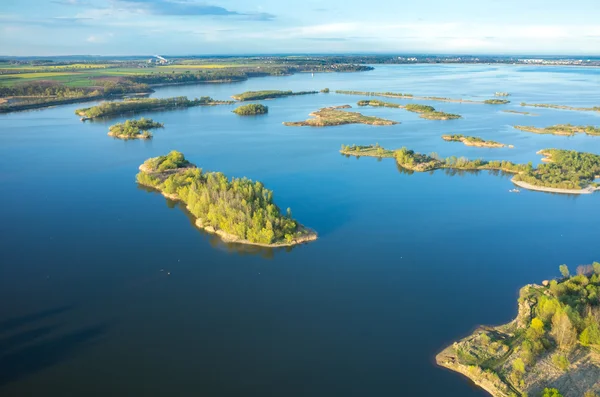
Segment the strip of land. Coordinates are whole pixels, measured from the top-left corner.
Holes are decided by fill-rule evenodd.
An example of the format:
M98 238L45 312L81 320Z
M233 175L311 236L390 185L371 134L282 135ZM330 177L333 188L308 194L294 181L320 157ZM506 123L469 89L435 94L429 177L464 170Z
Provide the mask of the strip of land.
M499 148L506 147L513 148L513 145L507 145L497 142L489 140L490 141L483 140L482 138L470 136L466 136L459 134L453 135L443 135L442 138L446 141L457 142L461 142L467 146L480 147L495 148Z
M447 102L481 104L502 104L509 103L510 101L490 99L490 100L481 101L464 99L460 99L432 96L416 96L412 94L403 93L385 92L352 91L346 90L336 90L336 94L352 95L371 96L386 97L404 99L410 99L423 100Z
M116 102L105 102L93 107L78 109L74 112L81 117L82 121L94 118L146 111L168 110L182 108L187 108L197 106L208 106L233 104L233 101L223 101L215 100L209 97L203 97L190 100L186 97L174 97L172 98L152 98L132 99Z
M216 234L224 241L269 247L280 247L296 245L317 239L317 234L293 219L290 208L284 216L273 201L273 192L265 188L262 183L243 178L235 178L229 179L220 172L205 172L186 160L182 153L173 151L167 155L146 160L140 167L140 172L137 176L138 183L154 188L170 199L183 202L191 214L196 217L196 225L208 232Z
M600 128L592 126L577 126L569 124L561 124L552 126L539 128L540 127L528 126L523 126L517 125L513 128L524 131L539 134L548 134L568 136L572 136L578 133L584 133L588 135L596 136L600 136Z
M318 94L318 91L305 91L295 92L291 91L267 90L261 91L249 91L239 94L233 95L232 98L239 101L261 100L272 99L283 97L305 95Z
M360 106L386 107L404 109L411 112L419 113L421 118L433 120L443 120L458 119L462 117L458 114L454 114L438 111L432 106L416 104L409 104L405 105L377 100L362 100L357 103Z
M400 124L398 122L372 116L365 116L357 112L350 112L339 109L346 109L352 107L349 105L323 108L309 115L313 118L297 122L284 122L283 124L287 126L301 126L320 127L335 126L349 124L363 124L379 126Z
M127 120L122 123L118 123L109 127L108 135L116 138L128 140L129 139L149 139L153 136L149 129L163 128L164 124L152 120L152 119L141 118L138 120L133 119L131 120Z
M519 105L526 107L530 107L547 108L564 110L579 111L595 111L600 112L600 106L588 107L576 107L563 105L551 104L530 104L523 102Z
M395 158L398 165L406 169L417 172L425 172L440 169L473 170L497 170L516 175L512 178L512 182L530 190L569 194L588 194L600 189L600 185L594 181L600 174L600 156L595 154L557 149L546 149L537 153L545 156L545 163L534 168L532 164L517 164L507 161L487 161L482 159L470 160L463 157L459 158L453 157L442 159L435 152L429 155L417 153L406 148L395 150L384 149L377 145L361 146L343 146L340 152L345 155Z
M526 115L533 116L539 116L539 115L534 113L521 111L511 110L501 110L502 112L516 114Z
M597 397L600 390L600 312L596 298L600 292L600 263L578 266L577 275L571 276L565 264L561 266L562 278L544 282L540 285L527 285L520 290L517 318L507 324L495 327L481 326L471 335L452 344L436 356L437 364L464 375L495 397L535 396ZM545 393L554 388L555 394Z

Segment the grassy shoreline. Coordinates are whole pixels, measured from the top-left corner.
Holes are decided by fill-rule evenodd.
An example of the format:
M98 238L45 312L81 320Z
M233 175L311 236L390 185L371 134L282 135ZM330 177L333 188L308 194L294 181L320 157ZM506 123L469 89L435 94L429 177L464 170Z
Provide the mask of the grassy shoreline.
M310 113L311 118L304 121L292 122L284 122L283 124L287 126L300 126L321 127L336 126L350 124L362 124L378 126L388 126L398 124L400 123L398 122L372 116L365 116L357 112L348 112L339 109L346 109L352 107L349 105L342 105L344 106L339 106L323 108L317 111Z
M517 164L507 161L488 161L480 159L472 160L461 158L451 157L443 159L434 153L429 155L417 153L405 148L394 150L384 149L377 145L359 146L342 146L340 153L349 156L361 157L394 158L399 166L411 171L420 172L426 172L441 169L470 170L474 171L487 170L496 170L514 174L512 182L526 188L533 186L530 190L569 194L585 194L600 190L600 186L594 181L600 173L600 155L588 153L557 149L544 149L537 153L544 156L544 163L535 168L531 164Z

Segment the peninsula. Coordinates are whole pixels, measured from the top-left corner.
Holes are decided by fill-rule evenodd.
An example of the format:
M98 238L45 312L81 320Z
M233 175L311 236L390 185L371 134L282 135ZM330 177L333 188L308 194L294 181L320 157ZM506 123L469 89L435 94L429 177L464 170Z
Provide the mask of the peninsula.
M506 145L498 142L492 141L487 141L482 139L482 138L470 136L465 136L461 134L457 134L453 135L443 135L442 138L446 141L457 142L461 142L467 146L480 147L495 148L499 148L506 147L513 148L513 145Z
M232 98L239 101L260 100L273 99L281 97L294 96L303 95L318 94L318 91L305 91L295 92L291 91L267 90L261 91L249 91L239 94L233 95Z
M343 90L336 90L336 94L351 95L371 96L386 97L404 99L411 99L435 101L446 102L481 104L499 104L508 103L509 101L493 99L484 101L463 99L459 99L433 96L418 96L411 94L404 93L384 92L355 91Z
M550 134L557 135L572 136L578 133L584 133L588 135L600 136L600 128L592 126L577 126L569 124L561 124L542 128L531 126L523 126L517 125L513 128L524 131L539 134Z
M260 104L248 104L239 107L232 111L234 113L241 116L255 115L259 115L268 113L268 107L264 105Z
M115 124L109 127L108 135L120 139L147 139L152 138L153 135L149 132L150 129L163 128L164 124L152 120L152 119L141 118L138 120L132 119L124 122Z
M119 115L126 113L133 113L145 111L170 110L180 108L185 108L197 106L207 106L228 104L232 104L234 101L221 101L215 100L209 97L203 97L190 100L186 97L161 98L150 98L132 99L116 102L105 102L93 107L77 109L75 113L82 117L82 121L99 117Z
M411 112L419 113L421 118L433 120L443 120L458 119L462 117L458 114L454 114L437 111L434 107L425 105L415 104L409 104L405 105L377 100L362 100L357 103L358 106L386 107L404 109Z
M464 157L458 158L454 156L444 159L440 158L435 152L429 155L417 153L406 148L395 150L390 150L382 148L377 145L361 146L343 146L340 152L345 155L395 158L399 166L415 172L423 172L441 169L472 170L497 170L516 175L512 179L513 183L526 189L540 191L569 194L588 194L600 189L599 184L593 181L600 175L600 155L588 153L557 149L546 149L537 153L545 156L544 163L535 168L531 163L525 164L517 164L507 161L487 161L482 159L470 160Z
M399 122L371 116L365 116L357 112L348 112L339 109L346 109L352 107L349 105L340 106L323 108L310 114L313 118L297 122L284 122L283 124L287 126L301 126L320 127L335 126L349 124L363 124L380 126L385 125L392 125L399 124Z
M547 108L563 110L580 111L593 111L600 112L600 106L588 107L576 107L563 105L551 104L529 104L521 101L521 106L526 107L530 107Z
M517 318L507 324L495 327L481 326L471 335L449 346L435 357L439 365L462 374L495 397L532 396L598 397L600 390L600 310L598 303L600 292L600 263L578 266L576 275L571 275L566 264L560 267L563 277L557 280L545 281L540 285L527 285L520 290Z
M293 219L290 208L284 216L273 200L273 192L265 188L262 183L252 181L246 178L227 178L224 174L217 172L206 172L187 161L182 153L173 150L168 155L148 159L141 166L137 178L137 183L156 189L169 199L181 201L196 219L195 224L200 228L208 232L217 234L223 241L271 247L290 246L316 240L318 235Z

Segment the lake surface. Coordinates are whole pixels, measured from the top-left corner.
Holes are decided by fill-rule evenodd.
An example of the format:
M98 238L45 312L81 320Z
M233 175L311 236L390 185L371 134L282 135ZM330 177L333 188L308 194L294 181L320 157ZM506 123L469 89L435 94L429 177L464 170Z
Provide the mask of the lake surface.
M479 324L501 324L514 318L519 287L556 276L560 263L574 266L598 260L600 194L574 196L525 191L512 195L510 178L485 172L450 175L444 172L410 174L399 171L392 159L346 158L338 153L341 144L380 144L388 148L408 147L419 152L540 163L536 150L553 147L600 153L600 137L536 135L512 129L510 125L600 124L599 113L520 108L520 102L600 106L600 69L559 67L463 65L377 66L375 71L353 74L302 74L286 77L257 78L237 84L165 87L156 90L155 97L210 95L219 100L244 91L262 89L391 91L482 100L492 98L495 91L510 91L512 104L504 106L417 101L465 117L457 121L430 121L404 110L363 108L360 112L401 121L400 125L380 127L358 125L318 129L285 127L281 122L303 120L320 107L355 103L363 97L330 93L268 100L269 115L242 118L231 113L232 105L143 114L166 124L151 141L120 141L107 136L108 126L125 118L83 123L73 114L82 104L0 115L0 396L45 396L287 396L435 396L470 397L487 395L459 375L434 366L434 355L454 340L467 335ZM269 250L229 246L195 228L184 211L160 195L139 188L134 181L137 168L145 159L176 149L201 168L265 182L281 208L291 207L295 218L319 232L319 241L290 249ZM481 149L441 140L443 133L462 133L515 145L515 149ZM528 110L540 117L501 113L501 109Z

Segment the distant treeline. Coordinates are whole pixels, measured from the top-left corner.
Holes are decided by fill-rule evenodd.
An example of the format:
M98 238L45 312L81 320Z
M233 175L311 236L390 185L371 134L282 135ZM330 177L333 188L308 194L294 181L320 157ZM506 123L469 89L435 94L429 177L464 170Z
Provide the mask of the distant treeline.
M165 98L150 98L134 99L117 102L105 102L99 105L88 108L78 109L74 112L78 115L88 119L131 112L138 112L143 111L165 109L184 108L198 106L204 106L224 104L229 104L233 101L218 101L208 97L203 97L190 100L186 97L182 96L181 97Z

